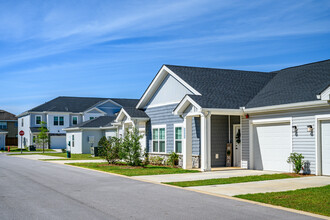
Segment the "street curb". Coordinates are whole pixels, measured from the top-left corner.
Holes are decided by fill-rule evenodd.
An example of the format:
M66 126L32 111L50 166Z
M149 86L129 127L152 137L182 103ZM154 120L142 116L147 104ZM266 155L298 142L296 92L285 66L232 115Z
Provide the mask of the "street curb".
M230 196L213 193L203 191L189 188L187 187L182 187L171 185L166 184L152 181L138 179L133 176L127 176L119 174L107 172L78 166L72 165L68 163L66 164L61 164L64 165L79 168L87 170L90 170L98 172L125 178L134 180L144 182L161 185L164 186L171 187L184 190L200 193L213 196L244 202L245 202L266 207L277 209L290 212L304 215L322 219L330 220L330 217L325 216L308 212L279 206L253 201Z

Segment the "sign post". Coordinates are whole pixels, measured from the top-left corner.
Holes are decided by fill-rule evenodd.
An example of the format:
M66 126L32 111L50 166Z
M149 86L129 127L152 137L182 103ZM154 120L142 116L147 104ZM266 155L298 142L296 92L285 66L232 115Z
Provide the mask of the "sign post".
M22 149L23 145L22 147L23 143L23 140L24 132L22 129L19 133L19 134L21 137L21 155L22 153Z

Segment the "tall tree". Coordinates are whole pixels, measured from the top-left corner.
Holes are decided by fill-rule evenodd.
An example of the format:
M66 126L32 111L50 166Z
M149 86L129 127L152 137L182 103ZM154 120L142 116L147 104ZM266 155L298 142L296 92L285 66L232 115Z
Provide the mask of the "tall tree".
M41 145L42 143L43 149L43 154L44 152L45 144L49 142L48 136L47 131L48 133L48 130L46 126L46 122L42 121L41 123L41 127L39 129L40 132L39 133L37 136L37 140L36 140L39 145Z

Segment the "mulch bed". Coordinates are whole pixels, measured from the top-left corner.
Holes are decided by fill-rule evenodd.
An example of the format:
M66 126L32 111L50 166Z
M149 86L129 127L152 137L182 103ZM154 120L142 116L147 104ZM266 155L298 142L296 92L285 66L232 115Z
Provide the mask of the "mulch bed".
M289 173L283 173L293 177L302 177L315 176L314 174L303 174Z

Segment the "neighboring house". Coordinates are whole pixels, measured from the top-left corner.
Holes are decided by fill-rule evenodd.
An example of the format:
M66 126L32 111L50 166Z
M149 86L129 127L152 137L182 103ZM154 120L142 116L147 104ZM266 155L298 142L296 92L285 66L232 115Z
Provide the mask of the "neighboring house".
M286 161L291 152L303 153L306 163L304 172L322 175L330 175L330 107L329 103L330 93L330 60L326 60L267 73L261 72L163 65L141 98L136 107L140 115L136 116L122 110L112 124L122 130L123 127L138 125L145 128L144 132L146 136L145 145L151 156L158 155L166 158L173 151L181 155L181 165L186 169L197 167L203 171L207 171L214 167L232 166L253 169L289 172L293 169Z
M17 137L18 133L18 128L17 117L13 114L3 110L0 110L0 130L6 131L7 132L6 139L6 145L9 146L17 146L17 141L18 141Z
M18 131L23 130L25 134L22 138L23 147L35 144L35 141L41 125L41 121L45 121L47 124L49 139L49 147L53 149L65 149L67 144L66 141L66 134L63 129L71 126L75 126L83 122L85 122L101 116L111 116L120 111L122 107L127 105L130 106L135 104L137 100L131 99L119 99L101 98L79 97L69 97L61 96L18 115ZM19 147L21 147L21 138L19 135Z
M139 100L135 98L135 103L133 100L132 102L122 106L120 110L116 115L108 116L102 116L89 121L83 122L75 126L64 129L66 132L66 141L68 144L67 150L74 154L83 154L90 153L90 148L93 146L97 146L100 139L104 136L107 138L112 137L123 137L127 129L131 131L133 127L138 128L139 132L143 136L141 140L141 144L144 151L145 147L146 140L145 135L145 124L149 119L145 112L137 109L135 107ZM140 120L139 123L136 123L136 119ZM124 125L122 127L120 122Z
M0 129L0 150L5 150L6 142L6 136L8 132Z

